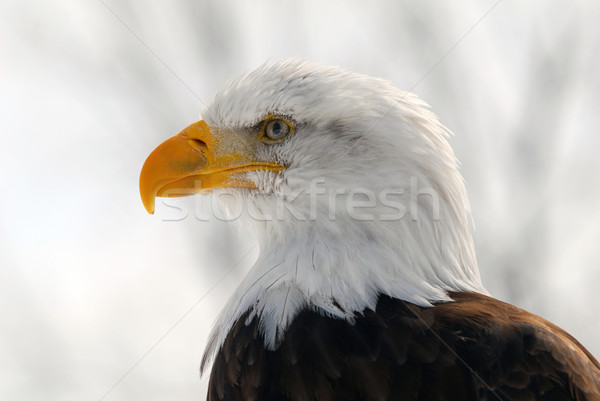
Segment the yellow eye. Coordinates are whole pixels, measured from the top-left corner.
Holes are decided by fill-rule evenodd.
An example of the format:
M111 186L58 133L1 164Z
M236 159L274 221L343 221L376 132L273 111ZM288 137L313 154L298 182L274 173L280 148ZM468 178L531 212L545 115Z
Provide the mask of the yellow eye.
M273 119L266 122L263 131L263 135L272 140L278 140L282 139L291 133L294 127L288 122L284 120L280 119Z

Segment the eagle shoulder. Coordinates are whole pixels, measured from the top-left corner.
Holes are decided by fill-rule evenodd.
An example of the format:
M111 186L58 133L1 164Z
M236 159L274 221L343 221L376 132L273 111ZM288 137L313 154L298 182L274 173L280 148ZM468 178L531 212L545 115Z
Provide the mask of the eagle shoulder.
M449 294L454 301L426 308L386 296L380 296L376 310L366 310L351 324L346 321L324 316L315 311L305 310L300 313L287 330L283 341L275 351L266 350L257 319L247 322L245 315L236 322L215 359L210 378L208 400L280 400L284 401L421 400L600 400L600 365L588 351L565 331L537 316L518 308L481 294L453 292Z

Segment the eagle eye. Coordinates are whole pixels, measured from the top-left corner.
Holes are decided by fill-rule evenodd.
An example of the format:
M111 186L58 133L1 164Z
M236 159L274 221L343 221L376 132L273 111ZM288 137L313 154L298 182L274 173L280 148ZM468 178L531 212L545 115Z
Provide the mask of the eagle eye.
M293 131L293 127L292 124L285 120L281 119L271 119L266 121L262 131L261 136L273 141L277 141L283 139Z

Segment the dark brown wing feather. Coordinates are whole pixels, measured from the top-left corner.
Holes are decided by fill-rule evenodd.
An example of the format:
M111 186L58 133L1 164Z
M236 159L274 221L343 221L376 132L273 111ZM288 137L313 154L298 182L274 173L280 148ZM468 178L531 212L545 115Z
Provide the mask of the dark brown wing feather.
M265 350L256 319L246 326L244 316L235 324L215 360L211 373L208 400L313 401L454 400L546 400L550 401L573 400L600 401L600 364L587 350L565 331L541 318L513 306L480 294L470 293L450 293L455 302L439 304L432 308L424 308L382 295L375 311L366 310L354 325L307 310L300 313L286 332L284 340L274 352Z

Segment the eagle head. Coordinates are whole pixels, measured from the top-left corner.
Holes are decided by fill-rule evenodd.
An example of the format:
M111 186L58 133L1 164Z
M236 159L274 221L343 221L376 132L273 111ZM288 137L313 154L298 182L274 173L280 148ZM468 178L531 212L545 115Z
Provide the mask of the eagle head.
M231 213L240 210L241 220L254 231L260 247L258 259L221 314L207 352L208 357L219 347L232 324L247 312L248 319L258 319L267 347L275 348L298 311L307 307L329 316L352 320L355 313L374 307L380 293L425 306L448 299L447 290L486 292L480 282L469 224L469 206L463 181L453 152L447 141L449 132L415 95L395 89L388 81L295 59L262 66L233 80L214 99L202 113L203 118L159 146L146 160L140 176L140 191L146 209L153 214L155 197L189 195L209 191L220 198Z

